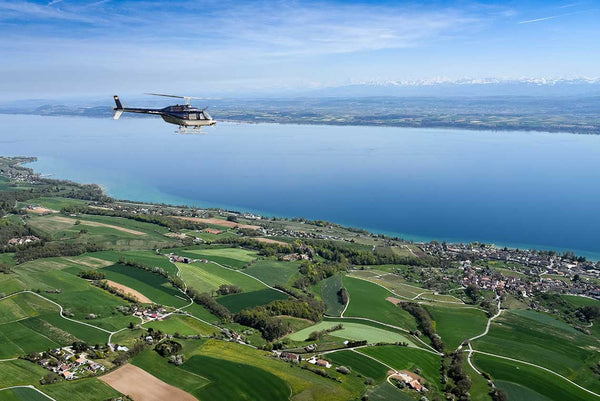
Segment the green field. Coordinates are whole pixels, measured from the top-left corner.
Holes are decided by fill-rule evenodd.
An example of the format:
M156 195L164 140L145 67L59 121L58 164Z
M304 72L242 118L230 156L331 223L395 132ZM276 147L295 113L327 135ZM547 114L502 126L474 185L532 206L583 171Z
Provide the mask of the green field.
M167 359L162 357L153 350L147 350L135 356L132 360L132 364L141 368L156 377L191 394L195 394L203 387L210 383L210 380L203 376L168 363Z
M79 401L98 400L105 400L120 396L120 393L108 385L96 378L87 378L73 381L65 381L55 384L42 386L41 388L44 392L58 401L67 400Z
M235 285L248 292L260 290L267 288L266 286L255 279L238 271L226 268L213 263L205 263L198 262L190 264L178 263L177 265L181 272L181 278L186 282L189 287L201 292L210 292L218 289L219 285L228 284Z
M544 396L522 385L511 382L500 380L495 381L496 386L504 391L510 400L535 401L550 401L551 399Z
M173 276L177 275L177 268L168 258L162 255L157 255L155 251L102 251L88 254L87 255L97 258L112 262L111 264L117 263L121 257L125 258L127 260L133 260L151 267L160 267Z
M287 284L294 276L298 274L299 262L290 262L263 259L259 260L251 266L245 269L244 272L252 276L257 278L271 286Z
M324 280L320 283L321 293L322 298L326 305L326 314L330 316L340 316L345 306L345 305L341 303L338 294L339 290L343 287L342 276L341 274L337 274Z
M455 308L436 306L425 306L432 318L437 334L441 336L448 350L454 350L465 340L475 336L484 332L488 318L485 312L476 309L466 308Z
M0 401L48 401L51 399L46 396L31 388L18 387L20 388L7 389L5 390L0 390Z
M562 295L561 297L570 304L574 307L579 308L577 307L590 306L596 306L600 305L600 301L590 298L577 296L567 295Z
M143 327L148 328L152 328L155 330L160 330L166 333L171 334L178 333L182 335L193 335L198 334L207 336L216 333L220 332L220 330L198 320L188 316L178 315L172 315L164 320L158 321L153 321L146 323Z
M269 372L253 366L195 354L180 367L187 371L206 378L211 382L191 393L201 399L212 400L216 401L221 400L272 400L276 401L287 399L290 393L288 385L282 380Z
M205 259L230 267L238 269L257 258L258 254L256 252L240 248L212 248L210 249L188 249L178 252L182 255L192 257L198 259Z
M159 304L180 307L188 304L189 302L181 292L170 284L166 278L160 275L134 267L116 264L108 267L102 268L101 271L106 274L106 279L114 281L138 291L149 298L154 302Z
M272 357L270 353L254 349L234 343L208 340L195 350L192 354L217 358L237 364L251 365L273 374L290 385L295 399L302 400L329 401L345 401L358 398L362 392L362 382L350 377L346 378L342 384L336 382L278 360ZM289 388L281 399L288 399L290 392ZM335 374L335 370L329 373Z
M415 399L407 394L401 391L394 386L388 383L389 382L384 382L372 389L367 392L369 401L391 401L389 400L398 401L414 401Z
M48 371L40 366L28 361L20 359L5 361L0 361L0 388L3 388L11 386L35 384L39 383L39 379L43 377Z
M405 298L412 299L421 294L433 295L433 291L422 289L406 283L404 279L397 275L383 271L370 269L368 270L360 270L352 271L352 275L363 278L368 279L368 280L381 285L394 292L397 296Z
M532 391L542 396L552 400L560 401L567 400L597 400L598 398L580 389L552 374L531 366L490 356L479 354L475 354L473 359L474 365L481 370L490 374L493 379L500 380L499 386L504 382L508 382L520 386L525 387L531 391L519 391L518 393L516 388L507 388L519 397L524 394L530 396ZM513 398L516 400L523 399L529 400L529 398Z
M389 369L385 366L357 352L349 350L345 350L343 351L335 352L327 354L326 358L337 365L341 365L350 368L352 372L360 374L365 377L369 377L379 382L384 380L387 376L387 372Z
M81 200L69 198L55 197L38 197L25 203L33 205L38 205L43 207L59 211L63 208L68 206L79 205L85 205L88 203Z
M373 357L389 365L398 370L407 370L414 371L417 367L422 371L421 375L426 379L428 383L427 387L431 389L437 387L440 391L442 388L440 373L440 367L441 361L440 356L424 351L412 348L397 346L380 346L376 347L370 347L362 348L357 351Z
M232 312L236 313L243 309L267 304L275 300L288 298L287 294L268 288L266 288L261 290L230 295L217 298L217 302L226 307Z
M551 370L564 375L575 382L593 391L600 392L600 381L591 373L590 366L600 361L600 353L590 351L600 349L600 340L594 336L586 335L547 314L528 310L515 310L505 312L498 318L494 320L487 335L473 342L473 347L478 350L509 357L541 365Z
M53 214L44 216L31 215L28 224L54 240L93 241L111 248L123 250L130 249L152 249L176 245L180 241L164 236L169 231L164 227L149 223L140 222L129 219L113 217L89 215L80 215L76 217L65 216L60 214Z
M91 343L104 343L108 338L108 334L97 329L64 319L59 314L59 308L51 303L31 293L23 293L0 301L0 344L0 358L7 358L66 345L79 340Z
M10 281L0 281L0 286L17 286L22 289L40 290L40 294L49 299L60 304L78 320L84 320L91 313L101 317L94 319L93 324L109 330L115 330L124 326L126 317L115 311L118 306L127 305L125 301L105 291L93 286L85 280L77 277L77 273L91 267L78 264L76 258L47 258L24 263L15 268ZM53 291L59 289L60 293L46 292L46 290ZM4 288L0 288L0 292L7 292Z
M473 370L469 364L466 355L463 361L463 368L465 372L469 377L471 381L472 385L470 390L471 400L474 401L492 401L491 394L490 396L491 387L488 382L484 377Z
M387 290L377 285L364 280L345 276L343 282L350 295L350 303L344 315L346 317L364 317L401 327L408 330L416 330L416 323L414 319L410 314L385 299L394 295Z
M370 344L381 342L393 343L400 342L405 342L414 345L408 336L378 328L358 323L343 322L343 329L334 331L328 334L328 335L344 339L360 341L365 340ZM289 335L288 338L294 341L305 341L311 332L315 331L319 331L331 328L341 323L330 321L323 321L316 324Z

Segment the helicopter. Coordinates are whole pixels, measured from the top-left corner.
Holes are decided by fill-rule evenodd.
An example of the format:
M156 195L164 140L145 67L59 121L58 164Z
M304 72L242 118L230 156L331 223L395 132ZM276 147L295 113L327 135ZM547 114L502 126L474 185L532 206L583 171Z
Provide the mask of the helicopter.
M114 95L114 100L116 104L114 111L114 119L117 120L125 112L149 114L160 115L166 123L178 125L178 133L202 133L201 128L205 126L212 126L217 123L206 111L207 107L203 109L199 109L191 105L191 99L201 99L196 97L151 93L145 93L149 95L185 99L185 105L174 105L165 107L161 109L139 108L133 108L123 107L118 95Z

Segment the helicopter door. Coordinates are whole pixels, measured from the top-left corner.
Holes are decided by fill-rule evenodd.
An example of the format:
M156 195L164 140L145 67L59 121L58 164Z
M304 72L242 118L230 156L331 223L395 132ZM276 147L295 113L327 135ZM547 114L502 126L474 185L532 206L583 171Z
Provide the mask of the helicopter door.
M197 114L195 113L189 113L188 115L190 120L196 120L197 118Z

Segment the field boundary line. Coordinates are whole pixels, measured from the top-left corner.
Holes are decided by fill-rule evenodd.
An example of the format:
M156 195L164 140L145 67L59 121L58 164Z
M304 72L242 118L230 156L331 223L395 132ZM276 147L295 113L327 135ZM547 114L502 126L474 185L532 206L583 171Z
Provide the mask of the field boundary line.
M35 387L32 385L16 385L18 386L13 386L2 388L0 390L1 391L17 388L27 388L32 389L36 391L44 396L49 399L53 401L58 401Z
M546 371L555 375L559 377L582 390L588 393L600 398L600 394L598 394L572 381L566 377L545 367L528 362L508 357L500 355L485 352L473 349L472 352L508 360L514 362L525 364Z
M63 307L59 304L35 292L28 290L22 290L24 291L17 292L4 297L0 299L0 301L23 293L30 293L39 297L59 307L60 308L59 315L63 318L70 321L91 327L109 334L115 333L110 331L94 325L69 318L63 315Z
M217 262L207 259L208 260L218 266L222 268L230 270L244 275L253 279L266 286L266 287L284 294L288 296L291 294L286 293L286 292L271 286L259 279L246 273L236 269L228 267Z

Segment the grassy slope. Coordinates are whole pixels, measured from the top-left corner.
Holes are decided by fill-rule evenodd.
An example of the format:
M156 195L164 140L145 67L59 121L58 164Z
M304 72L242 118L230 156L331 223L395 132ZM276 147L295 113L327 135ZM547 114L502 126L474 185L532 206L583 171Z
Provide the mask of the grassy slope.
M465 339L473 337L484 332L487 322L487 316L484 311L467 308L455 308L435 306L427 306L426 308L429 312L435 324L436 331L442 338L446 345L447 349L452 350L456 349Z
M81 401L96 400L104 400L120 396L120 393L108 385L96 378L91 378L87 379L82 379L70 382L64 381L56 384L44 386L40 388L46 393L57 400Z
M60 317L58 307L33 294L25 293L0 301L0 339L3 345L0 349L0 358L6 358L69 344L77 340L81 340L92 343L102 343L107 340L108 334L96 329L70 321Z
M157 255L155 251L147 251L104 251L91 253L87 255L116 263L119 261L120 257L123 257L128 260L133 260L151 267L161 267L171 275L177 275L177 269L175 265L169 261L167 257L161 255Z
M40 378L49 372L45 369L28 361L18 359L20 360L0 361L0 388L18 385L26 385L38 383Z
M201 399L218 401L222 400L226 401L235 399L260 400L284 400L289 396L290 390L286 382L269 372L251 365L200 355L195 355L184 363L180 368L206 378L211 382L191 393Z
M327 354L326 358L336 364L345 366L351 369L353 372L358 373L366 377L372 378L377 381L383 381L387 376L388 368L381 364L357 352L348 350L341 351Z
M210 383L210 379L181 368L169 363L167 359L162 357L152 350L146 350L132 359L132 364L141 368L158 378L172 385L192 394L196 393L199 389Z
M321 292L322 298L325 303L327 307L326 313L330 316L339 316L343 310L345 306L339 301L338 291L343 287L342 274L337 274L326 279L321 282Z
M429 387L436 387L441 390L440 375L440 367L441 361L439 356L431 353L411 348L396 346L382 346L376 347L361 348L357 351L371 356L386 363L396 369L401 370L405 369L412 371L416 368L420 368L422 372L421 376L425 377L429 383Z
M239 269L256 258L258 254L254 251L247 250L239 248L215 248L213 249L195 249L182 251L178 252L182 255L192 257L198 259L205 259L230 267Z
M350 303L344 315L346 317L361 317L370 318L382 322L402 327L408 330L416 330L416 323L414 319L410 314L385 299L393 295L389 291L375 284L359 279L346 276L343 279L344 285L348 290L350 294Z
M413 343L407 336L386 330L358 323L343 322L344 329L329 333L330 336L351 340L367 340L369 344L383 342L393 343L398 342L402 342ZM308 327L293 334L289 335L289 339L296 341L304 341L312 331L326 330L340 323L329 321L324 321L312 326Z
M136 290L148 297L154 302L160 304L178 307L183 306L189 303L181 292L170 284L166 278L160 275L140 269L134 267L116 264L111 266L100 269L106 275L106 279L114 281Z
M286 285L298 272L299 262L286 262L270 260L259 260L251 266L245 269L244 272L251 275L272 286L277 285Z
M73 318L80 320L85 320L86 316L92 313L103 318L93 320L93 324L109 330L114 330L122 327L126 317L116 313L115 309L119 306L127 304L123 300L105 291L93 286L85 280L76 276L78 272L89 268L66 258L47 258L24 263L14 269L12 284L19 283L19 289L41 290L41 295L61 305L67 310L74 314ZM61 293L46 293L45 290L54 290L59 288ZM0 282L0 292L6 292L2 285L7 283Z
M41 394L37 391L33 389L29 388L14 388L0 391L0 401L47 401L50 399L48 397Z
M474 359L475 365L480 369L490 374L494 380L495 379L520 385L538 393L552 400L560 401L565 400L597 400L598 398L581 390L556 376L534 367L485 355L475 354Z
M295 400L336 401L345 401L359 397L362 391L362 382L349 378L341 385L332 380L321 377L315 374L272 358L268 352L256 350L237 344L211 340L196 349L193 353L250 365L263 369L275 375L290 384Z
M596 352L590 352L600 347L600 339L582 333L546 314L529 310L517 310L504 313L492 323L489 334L477 340L473 344L474 348L480 350L538 364L563 375L583 386L600 393L600 382L591 373L589 366L600 361L600 355Z
M244 292L237 294L229 295L217 298L217 302L226 307L233 312L238 312L243 309L267 304L275 300L288 298L287 294L268 288L266 288L261 290L249 292Z
M210 335L219 332L219 330L202 322L187 316L175 315L171 315L168 319L160 321L153 321L143 325L143 327L147 328L151 327L155 330L160 330L166 333L171 334L178 333L182 335L193 335L197 334L204 335Z
M181 272L181 277L185 280L189 287L193 288L201 292L209 292L216 289L223 284L232 284L237 286L248 292L260 290L267 288L266 286L255 279L233 270L219 266L213 263L204 263L198 262L190 264L179 263L177 264Z

